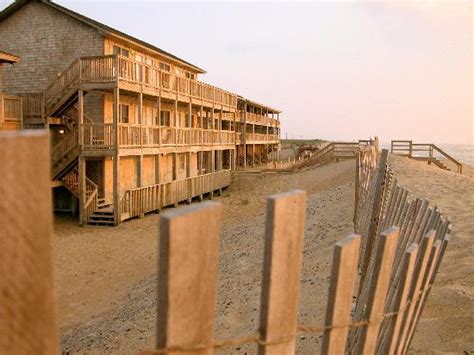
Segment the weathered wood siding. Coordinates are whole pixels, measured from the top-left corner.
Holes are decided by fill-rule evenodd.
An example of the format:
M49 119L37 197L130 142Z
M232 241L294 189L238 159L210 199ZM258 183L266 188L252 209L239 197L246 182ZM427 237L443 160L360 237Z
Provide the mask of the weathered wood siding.
M40 92L49 85L54 76L67 67L72 61L81 56L102 55L104 51L104 40L98 31L46 5L36 2L31 2L0 23L0 48L21 57L21 61L14 66L4 68L4 92L12 93Z

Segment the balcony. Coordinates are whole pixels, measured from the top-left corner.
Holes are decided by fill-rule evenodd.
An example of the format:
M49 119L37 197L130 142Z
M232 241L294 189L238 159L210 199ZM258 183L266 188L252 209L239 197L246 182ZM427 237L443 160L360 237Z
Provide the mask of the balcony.
M191 98L197 104L202 104L209 107L216 106L232 112L237 108L237 95L202 82L180 77L171 73L163 71L159 68L135 61L129 58L117 55L106 55L108 56L85 57L79 58L61 73L57 77L44 92L45 111L49 112L58 103L65 92L72 91L79 86L89 89L99 88L108 89L115 87L130 91L139 92L150 95L166 97L189 102Z
M278 134L273 134L253 133L246 133L245 136L245 142L248 144L256 144L273 143L277 143L279 139L279 138Z
M235 132L227 130L211 130L195 128L183 128L156 126L145 126L133 124L119 124L119 148L123 149L134 148L154 148L215 145L235 145ZM104 151L115 149L115 130L113 124L109 123L104 124L100 123L87 123L82 125L83 139L83 150Z
M22 125L23 118L22 107L22 101L21 97L17 96L9 95L5 95L0 93L0 129L4 130L17 129L21 129Z
M262 125L266 126L279 127L280 125L280 121L276 119L270 117L257 114L253 113L246 112L246 114L245 118L247 123Z

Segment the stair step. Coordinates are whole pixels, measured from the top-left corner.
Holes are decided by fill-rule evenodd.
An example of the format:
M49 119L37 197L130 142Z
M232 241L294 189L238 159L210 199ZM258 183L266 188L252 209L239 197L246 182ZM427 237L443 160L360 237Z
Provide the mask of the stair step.
M93 220L104 221L112 221L113 223L113 214L112 216L108 215L98 214L95 213L90 216L89 221Z
M107 207L99 207L96 211L95 209L94 213L108 214L112 214L113 216L113 206L110 204L108 204Z
M89 225L102 226L114 226L114 222L112 221L107 221L93 220L89 220L88 223Z

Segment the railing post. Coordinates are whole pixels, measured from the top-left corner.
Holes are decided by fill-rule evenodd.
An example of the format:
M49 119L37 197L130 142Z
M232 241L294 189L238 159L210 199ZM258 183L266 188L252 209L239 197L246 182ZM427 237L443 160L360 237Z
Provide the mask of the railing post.
M413 141L410 140L409 143L409 157L412 158L413 146Z
M78 60L78 67L79 73L78 77L79 81L79 84L82 83L82 60L80 57Z

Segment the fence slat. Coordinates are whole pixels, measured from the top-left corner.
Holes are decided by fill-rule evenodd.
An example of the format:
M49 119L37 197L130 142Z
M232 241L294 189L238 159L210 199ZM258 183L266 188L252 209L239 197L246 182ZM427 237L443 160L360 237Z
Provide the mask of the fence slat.
M430 252L434 242L435 232L433 229L423 237L417 262L415 267L413 280L408 297L408 302L410 302L404 314L401 329L401 333L399 338L397 341L397 353L402 351L405 345L408 334L409 328L414 312L414 302L418 296L423 278L429 259L431 253Z
M408 336L405 348L405 352L407 352L412 338L413 338L415 329L418 322L421 316L422 309L428 295L430 284L434 281L435 274L437 273L437 268L442 258L443 248L445 249L447 245L447 242L439 240L436 240L433 245L429 263L422 283L422 287L421 291L423 292L420 297L416 304L415 310L412 321L410 325Z
M384 308L384 304L390 280L392 266L395 254L400 230L396 227L391 227L380 234L380 243L376 251L374 271L371 280L372 284L369 293L366 312L367 318L369 325L363 327L361 335L360 353L373 355L377 341L377 337Z
M47 134L40 132L17 132L0 135L0 168L2 179L0 186L0 336L0 354L58 354L57 318L54 294L51 226L52 222L51 207L49 140Z
M295 190L289 192L271 196L267 200L267 207L264 260L261 303L260 327L261 333L261 340L267 344L259 345L259 354L293 354L295 350L295 337L297 321L299 288L301 267L306 207L306 195L304 191Z
M326 312L325 326L335 326L336 328L326 331L324 335L322 350L322 354L341 354L345 352L346 340L349 331L348 327L337 327L342 325L349 324L350 318L354 285L357 269L361 239L360 235L352 234L343 240L337 243L334 249L333 263L331 277L331 281Z
M407 248L404 259L401 272L401 280L402 280L394 306L394 311L398 312L403 307L407 304L408 294L411 284L415 263L418 253L418 244L413 244ZM393 355L399 334L404 312L402 311L393 317L393 328L390 329L386 335L387 342L384 347L385 349L389 349L388 353ZM382 353L384 353L384 349L382 349Z
M196 354L213 354L212 346L214 330L219 243L219 237L222 208L220 204L209 202L204 203L166 212L162 214L160 221L159 271L158 276L159 287L158 294L158 325L157 344L158 348L183 347L189 345L193 347L199 346L203 347L187 353ZM168 353L180 353L176 350Z
M387 168L388 150L384 149L381 155L378 174L376 180L376 189L374 195L373 207L371 205L371 217L369 229L367 239L364 258L361 267L361 273L362 281L366 274L370 259L373 252L373 248L377 234L382 203L382 199L383 195L384 187L386 183L385 177L386 177Z

